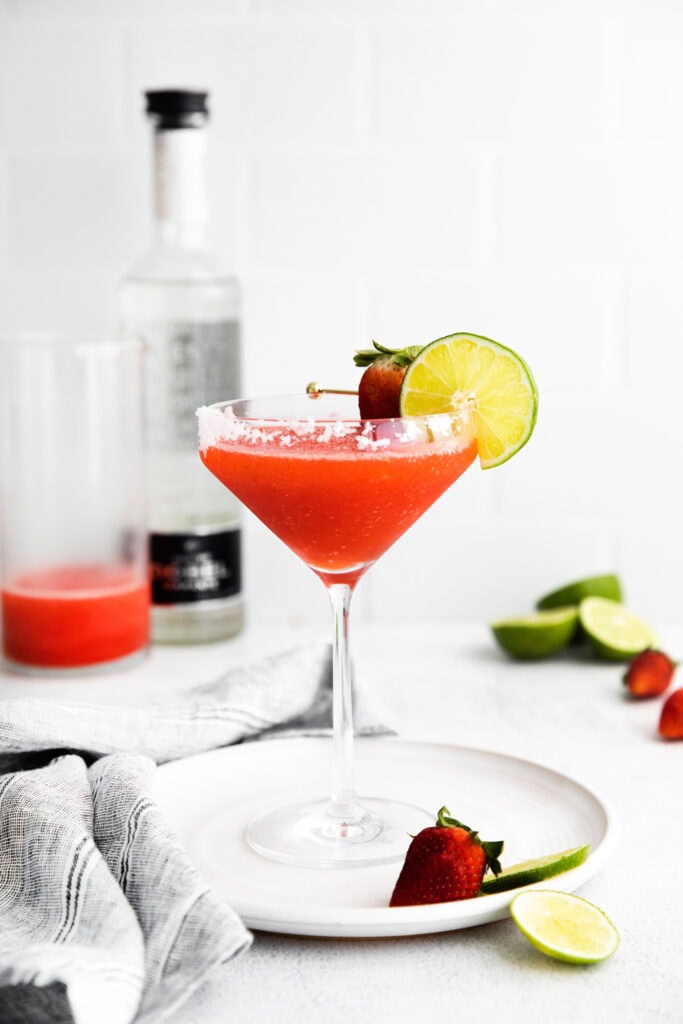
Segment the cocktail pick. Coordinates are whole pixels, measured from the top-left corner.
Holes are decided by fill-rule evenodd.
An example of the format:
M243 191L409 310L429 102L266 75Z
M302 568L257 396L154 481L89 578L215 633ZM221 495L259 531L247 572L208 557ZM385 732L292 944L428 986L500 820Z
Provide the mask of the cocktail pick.
M310 382L306 387L306 393L313 397L317 397L324 394L353 395L357 395L358 394L357 390L348 390L332 388L323 388L316 382Z

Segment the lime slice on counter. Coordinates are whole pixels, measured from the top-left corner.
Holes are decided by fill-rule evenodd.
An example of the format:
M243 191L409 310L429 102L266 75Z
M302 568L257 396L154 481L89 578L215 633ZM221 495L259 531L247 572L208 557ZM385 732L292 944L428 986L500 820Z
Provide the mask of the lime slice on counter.
M578 611L576 606L548 611L544 611L492 623L490 627L494 636L501 648L514 657L521 659L534 659L547 657L564 648L571 640L578 624Z
M587 859L590 851L590 844L585 846L521 862L504 870L497 876L491 875L482 882L480 892L487 894L505 891L538 882L557 875L581 864Z
M531 371L522 358L510 349L490 339L467 333L455 333L432 342L424 347L407 368L400 392L400 415L429 415L470 409L482 469L500 465L521 449L531 436L537 417L538 393Z
M632 613L621 603L603 597L588 597L582 601L579 607L579 618L581 626L598 655L604 658L617 661L628 660L645 649L656 646L656 637L649 625Z
M612 955L619 945L619 936L615 927L602 910L580 897L567 893L545 890L529 890L515 896L511 903L511 915L521 932L536 949L553 958L574 964L589 964L601 961Z
M571 605L579 605L583 599L593 596L603 597L619 602L623 602L623 593L619 578L613 574L607 574L583 579L566 585L544 596L537 601L536 608L542 610L564 607Z

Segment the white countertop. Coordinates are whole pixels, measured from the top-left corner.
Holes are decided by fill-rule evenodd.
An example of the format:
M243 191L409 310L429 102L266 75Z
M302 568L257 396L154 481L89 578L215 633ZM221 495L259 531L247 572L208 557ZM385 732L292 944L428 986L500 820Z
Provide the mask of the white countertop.
M634 702L624 699L620 665L565 658L535 663L512 663L497 651L483 626L367 627L353 622L353 647L361 684L373 690L384 718L405 738L460 744L524 757L570 775L605 797L619 821L620 839L613 857L579 892L607 912L620 931L621 945L612 959L593 967L573 967L545 958L526 943L510 919L465 930L419 937L363 940L320 940L256 932L252 950L223 968L171 1019L171 1024L220 1024L231 1019L266 1024L346 1024L350 1021L400 1022L438 1012L485 1021L527 1022L531 1018L550 1024L680 1022L682 983L683 832L683 743L664 743L655 735L661 700ZM125 673L59 681L0 674L0 695L136 702L143 691L159 695L214 678L229 667L322 635L291 630L247 633L233 642L194 648L155 648L144 662ZM683 652L683 628L660 629L661 644L675 658Z

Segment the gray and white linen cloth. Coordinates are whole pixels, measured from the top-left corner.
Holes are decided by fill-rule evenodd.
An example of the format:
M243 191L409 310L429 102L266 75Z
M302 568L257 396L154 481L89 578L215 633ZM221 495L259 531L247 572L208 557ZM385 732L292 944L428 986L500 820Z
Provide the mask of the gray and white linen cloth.
M206 979L212 970L248 948L252 937L234 912L211 890L165 822L150 793L157 764L229 744L290 734L318 734L331 725L331 650L320 643L270 657L191 690L171 701L132 708L19 699L0 702L0 1023L9 1024L155 1024L168 1018ZM360 703L356 712L357 733L388 732Z

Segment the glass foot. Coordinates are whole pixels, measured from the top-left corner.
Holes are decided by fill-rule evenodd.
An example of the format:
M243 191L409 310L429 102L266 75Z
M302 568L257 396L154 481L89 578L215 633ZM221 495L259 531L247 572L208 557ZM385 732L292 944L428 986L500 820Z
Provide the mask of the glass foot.
M378 865L403 859L412 836L425 827L434 823L434 815L412 805L376 798L364 798L354 804L350 813L343 814L328 800L292 804L266 812L255 819L247 828L247 839L250 846L261 855L292 865L315 867L345 867Z

